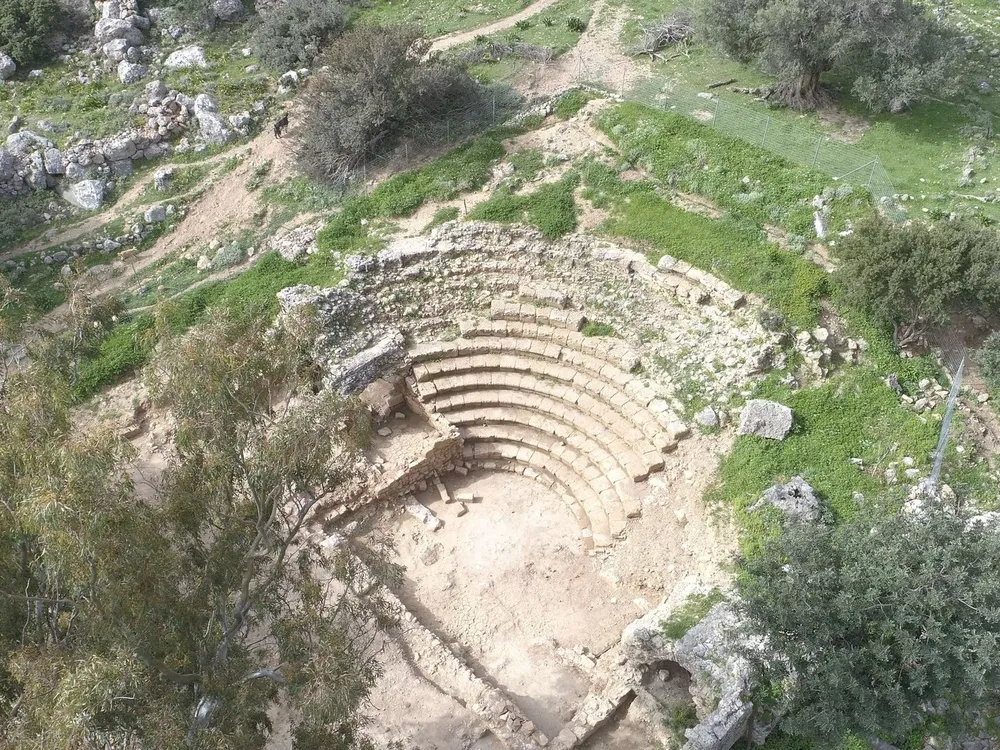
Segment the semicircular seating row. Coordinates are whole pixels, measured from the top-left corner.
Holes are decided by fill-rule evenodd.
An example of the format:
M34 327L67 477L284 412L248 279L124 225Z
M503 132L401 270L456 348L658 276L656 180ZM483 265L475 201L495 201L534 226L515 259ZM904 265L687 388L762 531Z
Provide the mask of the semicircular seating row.
M584 315L576 312L496 300L491 307L489 320L461 321L461 339L417 345L410 352L419 398L458 428L464 440L465 461L472 467L513 471L535 479L558 492L578 521L585 549L609 545L626 530L626 519L641 514L638 485L664 466L663 454L672 451L687 429L656 394L630 373L640 362L630 347L613 338L583 336Z

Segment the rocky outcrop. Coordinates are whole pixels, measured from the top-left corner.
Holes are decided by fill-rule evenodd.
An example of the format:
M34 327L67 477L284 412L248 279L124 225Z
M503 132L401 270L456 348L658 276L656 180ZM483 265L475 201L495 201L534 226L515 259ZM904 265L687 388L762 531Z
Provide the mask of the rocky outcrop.
M791 430L793 422L793 413L790 408L774 401L758 399L752 399L747 402L741 413L738 431L739 435L751 435L776 440L783 440Z
M85 180L71 185L62 192L62 197L72 204L84 210L91 211L99 209L104 200L105 186L102 180Z
M392 331L381 338L372 346L331 368L325 379L326 383L346 396L358 393L384 374L391 374L397 370L406 357L403 347L404 338L399 331Z
M735 642L738 620L730 605L724 602L714 605L704 618L678 639L671 639L665 634L663 626L685 601L673 598L631 624L623 632L621 646L623 652L633 667L671 661L686 669L692 676L690 690L700 721L695 727L687 730L684 750L728 750L747 732L754 706L741 697L748 687L748 664L736 653Z
M819 520L821 513L821 502L816 496L812 487L800 476L796 476L785 484L777 484L765 490L762 497L748 510L753 511L769 505L781 511L789 520L807 522L814 522Z
M196 67L204 68L208 67L203 48L193 45L176 50L169 55L164 62L164 67L172 70Z

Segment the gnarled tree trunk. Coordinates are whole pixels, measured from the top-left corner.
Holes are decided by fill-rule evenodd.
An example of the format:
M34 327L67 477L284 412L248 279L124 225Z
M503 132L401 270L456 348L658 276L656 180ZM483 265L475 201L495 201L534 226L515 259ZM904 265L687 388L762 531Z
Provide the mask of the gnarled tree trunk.
M773 98L797 109L814 109L825 103L827 95L820 86L821 71L817 70L805 73L791 80L779 83L774 90Z

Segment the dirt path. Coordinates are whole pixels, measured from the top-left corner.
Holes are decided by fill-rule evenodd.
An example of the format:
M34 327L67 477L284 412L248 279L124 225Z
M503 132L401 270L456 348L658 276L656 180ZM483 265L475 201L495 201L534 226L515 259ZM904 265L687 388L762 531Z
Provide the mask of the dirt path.
M529 68L525 80L515 85L526 93L537 96L549 96L577 84L599 84L614 92L621 93L633 87L636 81L644 76L649 65L622 53L620 40L624 27L628 20L626 9L612 6L605 0L597 0L588 27L574 47L551 62Z
M559 0L537 0L537 1L515 14L486 25L466 31L455 32L439 37L433 41L430 52L440 52L473 41L479 36L487 36L514 27L519 21L529 18L554 5Z

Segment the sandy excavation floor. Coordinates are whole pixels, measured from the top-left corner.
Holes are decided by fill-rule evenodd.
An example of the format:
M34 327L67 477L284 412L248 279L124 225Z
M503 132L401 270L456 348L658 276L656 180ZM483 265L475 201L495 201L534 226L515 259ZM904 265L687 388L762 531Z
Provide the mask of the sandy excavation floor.
M467 661L477 675L505 691L543 732L552 738L567 723L590 687L591 659L619 641L623 627L659 603L677 582L694 577L707 583L724 585L721 565L732 551L731 532L712 520L700 497L728 440L722 437L686 440L668 460L666 473L654 476L644 500L643 517L630 521L628 536L608 551L587 557L581 550L576 523L557 495L536 482L515 474L480 471L443 477L451 493L468 489L481 498L460 518L457 504L445 504L433 489L416 496L445 523L434 533L398 506L383 511L381 528L392 536L407 574L400 598L413 614ZM406 748L494 747L468 730L478 722L424 678L396 647L386 652L386 675L379 685L373 719L382 738L402 740ZM588 744L590 748L642 747L631 743L643 730L627 718Z

